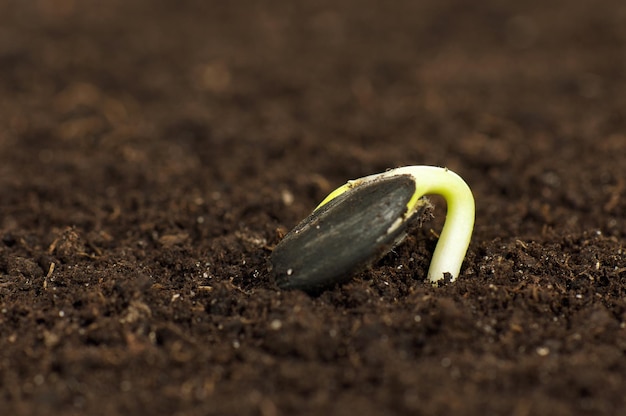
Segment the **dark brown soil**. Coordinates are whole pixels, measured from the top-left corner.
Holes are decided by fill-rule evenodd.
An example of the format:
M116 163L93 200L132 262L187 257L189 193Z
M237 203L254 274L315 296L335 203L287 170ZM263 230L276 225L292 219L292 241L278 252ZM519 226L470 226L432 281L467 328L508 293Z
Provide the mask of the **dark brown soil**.
M0 2L0 407L2 415L161 415L350 415L421 414L513 415L626 414L626 4L623 0L524 2L446 0L416 1L248 1L7 0ZM477 224L459 281L437 289L423 282L446 210L436 197L436 217L414 233L401 246L347 284L316 297L277 289L268 270L268 256L283 234L305 217L329 191L353 178L412 163L447 166L469 181L477 201Z

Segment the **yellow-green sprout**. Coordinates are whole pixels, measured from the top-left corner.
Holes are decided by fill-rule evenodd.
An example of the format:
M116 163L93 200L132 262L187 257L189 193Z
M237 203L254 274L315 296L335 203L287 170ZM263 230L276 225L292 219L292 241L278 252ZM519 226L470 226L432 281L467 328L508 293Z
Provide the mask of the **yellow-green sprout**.
M436 284L447 276L451 282L457 278L471 239L475 215L474 199L470 189L460 176L445 168L426 166L407 166L349 181L329 194L310 215L285 237L272 254L274 273L280 288L296 288L313 291L344 280L352 273L386 252L404 238L407 225L410 219L422 213L428 203L424 196L433 194L442 196L447 204L447 216L432 258L427 277L430 282Z

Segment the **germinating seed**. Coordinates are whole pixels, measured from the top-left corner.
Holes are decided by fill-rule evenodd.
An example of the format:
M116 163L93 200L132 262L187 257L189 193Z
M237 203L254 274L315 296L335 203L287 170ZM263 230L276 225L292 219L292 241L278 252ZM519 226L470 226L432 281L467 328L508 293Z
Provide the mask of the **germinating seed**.
M415 184L412 178L406 174L392 177L379 179L353 188L340 195L321 206L299 224L280 242L271 255L274 275L279 286L284 289L300 289L308 291L316 291L342 282L350 278L353 273L384 255L395 245L404 238L407 224L413 215L409 215L407 206L415 192Z

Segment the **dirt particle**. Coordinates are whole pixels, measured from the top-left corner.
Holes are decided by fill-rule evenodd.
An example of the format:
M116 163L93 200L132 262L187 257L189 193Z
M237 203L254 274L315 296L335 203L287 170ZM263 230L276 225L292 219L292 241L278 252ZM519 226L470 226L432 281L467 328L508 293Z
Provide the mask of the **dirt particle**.
M270 329L274 330L275 331L280 330L282 327L283 326L281 321L277 319L275 319L271 321L270 325Z
M16 256L17 257L8 257L7 266L7 271L10 276L17 277L23 277L33 279L43 278L44 272L38 264L32 259Z
M547 347L537 347L536 350L537 355L541 356L542 357L548 356L550 353L550 349Z

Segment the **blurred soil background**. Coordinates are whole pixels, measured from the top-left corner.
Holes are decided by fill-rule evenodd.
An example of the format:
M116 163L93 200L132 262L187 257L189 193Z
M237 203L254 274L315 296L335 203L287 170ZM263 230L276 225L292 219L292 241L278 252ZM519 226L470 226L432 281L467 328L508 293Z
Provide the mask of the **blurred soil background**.
M0 2L0 412L4 415L380 415L385 414L438 415L618 415L626 413L626 4L623 0L569 1L367 0L240 1L6 0ZM267 263L273 246L330 191L350 179L413 163L446 166L463 176L474 190L477 203L476 230L458 282L436 289L423 282L446 208L439 198L434 218L383 259L349 283L315 297L276 288Z

